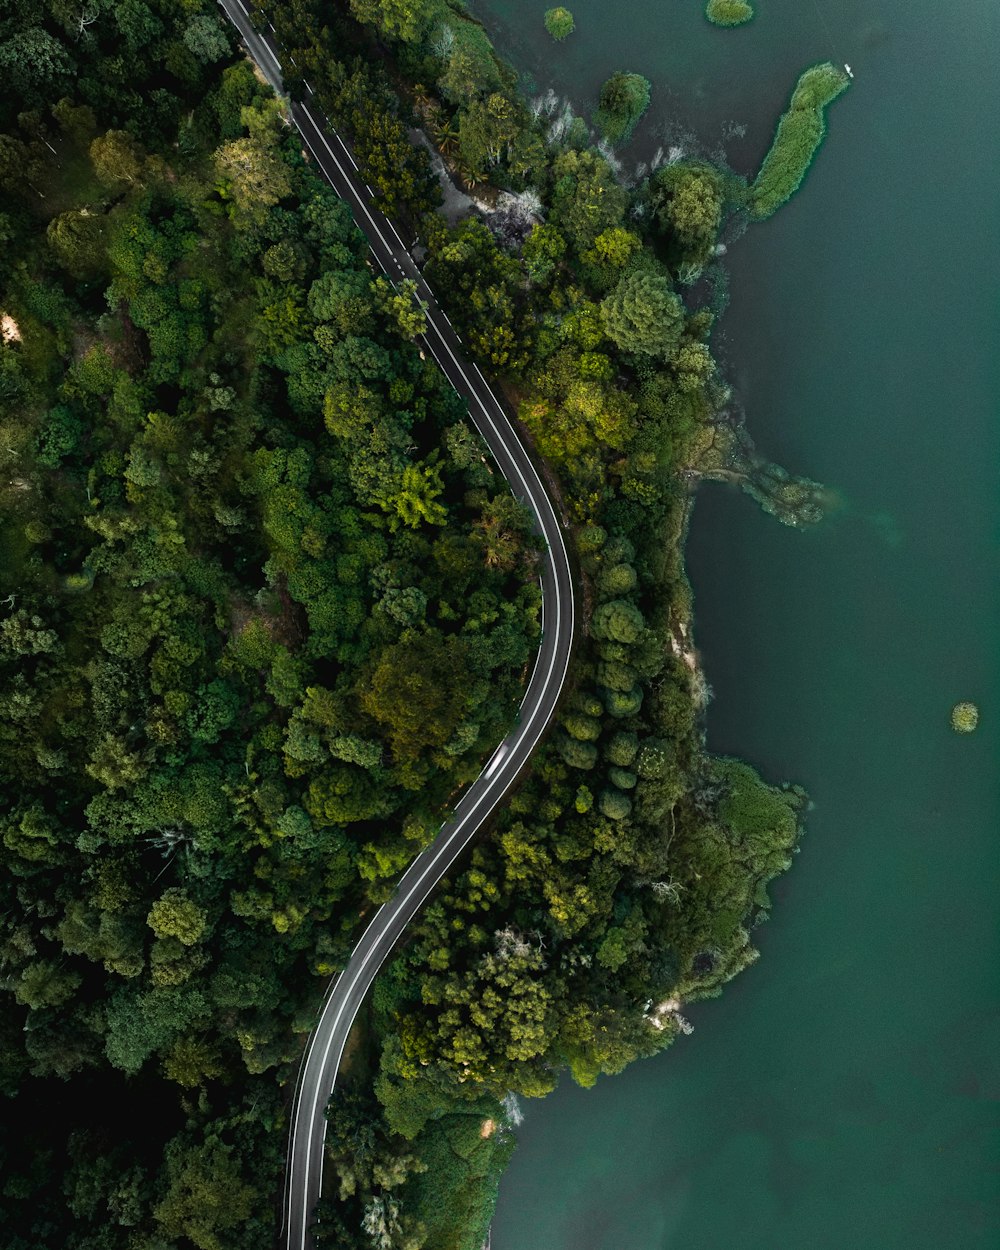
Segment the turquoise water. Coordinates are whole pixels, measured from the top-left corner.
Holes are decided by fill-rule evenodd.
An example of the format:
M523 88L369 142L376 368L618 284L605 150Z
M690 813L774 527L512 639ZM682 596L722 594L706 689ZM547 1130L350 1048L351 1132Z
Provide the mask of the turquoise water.
M651 78L655 103L625 158L638 159L693 132L709 150L740 125L726 149L736 169L752 172L799 71L818 59L849 60L858 78L830 113L830 137L798 198L730 248L731 298L716 341L763 453L840 491L844 507L819 528L798 534L763 516L747 498L714 485L700 492L688 546L700 650L715 697L707 720L710 747L750 758L771 778L801 781L815 801L801 855L775 890L774 919L756 935L764 956L716 1001L691 1007L694 1036L588 1092L566 1085L546 1101L528 1104L516 1155L501 1188L493 1250L973 1250L1000 1245L1000 1024L998 682L1000 391L1000 174L992 125L1000 102L1000 10L979 0L946 9L923 0L902 4L761 0L751 28L722 33L700 20L698 3L572 4L578 30L563 47L546 41L539 6L495 0L476 6L504 50L540 90L551 84L587 109L604 77L621 67ZM981 705L981 729L966 739L950 731L949 707L966 697Z

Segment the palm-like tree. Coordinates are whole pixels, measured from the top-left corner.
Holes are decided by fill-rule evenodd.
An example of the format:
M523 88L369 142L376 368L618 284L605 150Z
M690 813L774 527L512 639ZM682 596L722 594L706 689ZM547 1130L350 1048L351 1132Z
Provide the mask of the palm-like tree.
M415 83L413 89L413 100L416 110L428 118L434 110L440 107L423 84Z
M441 154L446 157L452 157L456 151L459 140L459 130L454 118L442 113L431 122L431 135Z
M482 181L484 175L481 170L471 164L460 156L455 162L455 169L462 180L469 189L474 188L478 183Z

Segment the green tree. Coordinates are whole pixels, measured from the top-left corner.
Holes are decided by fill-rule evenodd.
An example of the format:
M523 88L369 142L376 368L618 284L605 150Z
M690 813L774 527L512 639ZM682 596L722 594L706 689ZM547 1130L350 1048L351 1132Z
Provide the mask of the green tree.
M377 298L384 313L395 327L401 338L412 341L422 336L427 331L426 303L420 300L417 294L417 284L411 279L404 279L397 290L385 279L376 279Z
M431 0L350 0L350 8L358 20L374 26L381 33L392 39L398 39L407 43L418 43L426 34L439 9Z
M58 215L50 221L46 233L48 242L59 261L73 277L84 280L97 276L104 264L106 240L104 215L97 211L84 208L71 210Z
M134 785L145 776L149 765L148 758L139 752L131 750L120 735L110 733L95 742L86 771L106 788L113 791Z
M621 224L627 200L626 193L617 183L607 162L595 152L570 150L560 154L553 163L554 186L552 196L551 223L559 228L581 253L593 246L595 239L604 231Z
M438 465L407 465L403 470L398 491L392 498L392 505L400 521L414 530L424 524L443 526L447 519L447 508L438 500L444 489Z
M606 789L598 797L598 806L602 814L612 821L619 821L627 819L631 812L632 804L628 796L617 789Z
M546 283L566 253L566 240L556 227L544 223L535 225L522 247L522 256L529 278L536 283Z
M230 1147L217 1140L209 1140L199 1146L177 1138L166 1149L167 1192L152 1214L169 1238L185 1238L201 1250L220 1250L233 1244L232 1233L250 1219L256 1199L255 1191L242 1180L239 1164Z
M374 290L368 274L354 270L331 270L321 275L311 284L307 299L309 310L317 320L334 322L342 334L364 334L371 328Z
M629 600L617 599L602 604L595 610L592 620L592 630L596 637L627 644L635 643L641 635L645 627L644 617L638 607Z
M633 273L622 278L615 291L601 303L601 317L608 336L625 352L645 354L658 359L669 359L679 344L684 322L683 306L664 275L652 270Z
M142 152L129 134L120 130L110 130L92 140L89 150L91 162L99 180L106 186L113 188L123 184L131 184L137 181L141 172Z
M498 164L517 138L526 123L522 109L506 95L494 92L484 100L474 100L461 114L459 126L459 144L460 158L471 169L483 172Z
M385 649L374 668L370 681L361 688L360 701L365 711L386 729L394 755L400 760L413 760L427 747L441 747L453 736L464 711L469 677L466 645L457 638L428 633L395 644Z
M203 64L212 64L228 56L230 51L229 39L225 28L214 13L210 14L197 14L190 19L184 31L184 42L189 51Z
M214 155L216 170L225 183L232 201L240 216L251 222L262 222L269 208L291 193L292 186L287 167L276 150L274 139L268 133L263 123L256 124L255 119L261 116L256 110L244 109L244 119L252 128L251 136L235 140L220 147Z
M598 759L598 752L593 743L581 741L568 737L556 739L556 744L560 755L565 762L572 767L588 770L594 767Z
M147 917L147 923L158 938L175 938L187 947L201 941L207 923L206 913L186 895L182 889L176 887L167 890L153 905Z
M13 984L14 997L18 1003L32 1010L61 1007L70 1000L81 983L81 976L51 960L38 960L27 965Z
M22 29L16 30L0 42L0 75L9 91L19 100L29 105L39 102L55 88L68 80L73 72L74 64L66 48L39 25L27 25Z
M650 183L658 224L677 243L681 261L697 266L703 265L712 253L718 234L722 214L723 196L721 180L716 171L706 167L676 164L657 171Z

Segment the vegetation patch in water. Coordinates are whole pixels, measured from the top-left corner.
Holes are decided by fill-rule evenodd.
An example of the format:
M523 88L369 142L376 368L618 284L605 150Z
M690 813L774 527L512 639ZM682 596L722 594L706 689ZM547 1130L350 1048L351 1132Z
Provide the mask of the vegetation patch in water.
M599 106L594 115L594 123L606 141L613 144L625 141L630 137L636 125L649 106L651 89L651 83L641 75L619 71L612 75L602 87L599 99Z
M575 22L573 16L569 10L561 6L557 6L546 11L544 17L545 30L557 41L565 40L575 29Z
M754 11L751 5L744 0L708 0L705 12L706 18L715 25L730 28L748 23L754 17Z
M830 63L824 63L809 68L800 76L788 108L779 121L774 140L749 191L749 207L751 215L758 220L767 219L797 191L808 171L826 133L825 109L848 87L850 79L844 70Z
M978 727L979 713L978 708L973 702L963 701L955 705L951 713L951 723L954 730L959 733L971 733Z

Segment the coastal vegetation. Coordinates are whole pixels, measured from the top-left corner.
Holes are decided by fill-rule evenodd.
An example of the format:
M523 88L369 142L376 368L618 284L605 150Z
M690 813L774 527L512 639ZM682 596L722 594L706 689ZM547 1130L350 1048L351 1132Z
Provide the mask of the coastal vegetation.
M828 62L810 67L801 74L786 111L780 117L773 142L749 191L749 209L755 219L762 220L769 217L794 194L804 179L826 134L826 108L849 86L850 80L845 70Z
M11 7L0 23L0 56L13 88L0 106L3 488L6 600L0 600L4 779L3 1082L11 1101L0 1206L10 1249L128 1250L137 1245L224 1250L269 1245L280 1187L288 1095L322 981L342 967L359 930L510 725L539 632L535 539L452 390L417 345L423 318L412 292L375 275L350 214L312 170L280 104L258 80L208 0L114 2L87 20L52 2ZM545 1094L566 1071L585 1086L689 1032L682 1004L713 993L756 957L750 932L768 914L767 882L792 862L803 795L766 786L748 766L705 753L700 716L707 694L695 651L681 549L695 469L729 395L710 354L711 310L680 298L711 260L726 214L740 206L745 187L702 161L677 162L627 192L579 119L532 112L476 21L444 0L264 0L254 15L278 29L293 96L309 85L352 147L379 204L422 239L428 278L473 356L500 381L549 469L579 553L584 624L570 688L550 738L506 810L439 891L378 983L329 1116L330 1175L318 1245L481 1246L517 1114L515 1097ZM447 226L427 154L406 132L422 122L458 178L487 185L488 209ZM624 74L606 112L619 141L648 102L648 83ZM114 1100L135 1113L112 1133L98 1111Z
M608 143L615 144L627 141L649 105L651 90L651 83L639 74L616 72L605 82L600 91L598 108L594 115L595 125Z
M745 24L753 18L754 12L752 5L745 0L708 0L705 11L706 18L714 24L723 27L733 27Z
M544 22L546 30L555 40L560 41L568 37L575 29L575 21L571 12L562 5L546 10L544 17Z

